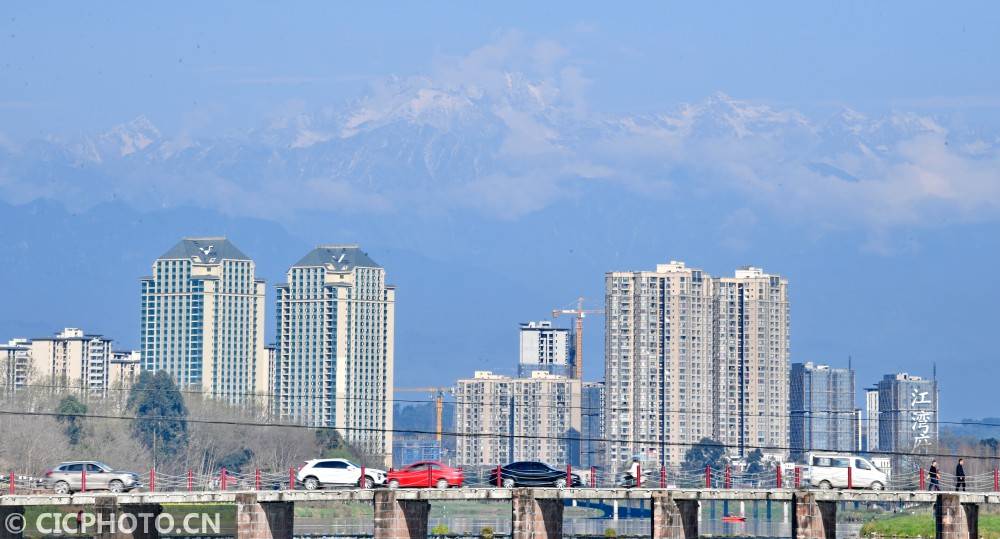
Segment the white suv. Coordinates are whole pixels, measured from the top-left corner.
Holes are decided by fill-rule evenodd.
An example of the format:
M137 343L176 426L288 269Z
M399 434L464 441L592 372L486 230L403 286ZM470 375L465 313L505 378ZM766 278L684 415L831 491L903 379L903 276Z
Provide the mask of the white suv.
M386 471L373 468L364 468L365 479L362 484L361 467L345 459L314 459L305 462L300 468L295 478L304 485L306 489L311 490L319 489L325 486L361 486L365 488L372 488L378 485L384 485L386 481Z
M887 475L867 459L847 454L819 453L809 453L806 460L807 466L804 471L803 479L807 485L823 489L842 488L848 488L848 474L850 469L850 487L857 489L883 490L887 482Z

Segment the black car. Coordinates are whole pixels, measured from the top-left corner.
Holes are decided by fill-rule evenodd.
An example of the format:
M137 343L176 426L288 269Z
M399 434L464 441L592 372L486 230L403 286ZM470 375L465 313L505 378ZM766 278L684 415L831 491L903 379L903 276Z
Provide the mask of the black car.
M523 486L538 487L551 487L562 488L566 486L567 473L565 469L559 470L541 462L523 461L508 464L500 468L501 486L508 488ZM583 486L579 475L572 473L572 486ZM490 471L490 485L497 485L497 469Z

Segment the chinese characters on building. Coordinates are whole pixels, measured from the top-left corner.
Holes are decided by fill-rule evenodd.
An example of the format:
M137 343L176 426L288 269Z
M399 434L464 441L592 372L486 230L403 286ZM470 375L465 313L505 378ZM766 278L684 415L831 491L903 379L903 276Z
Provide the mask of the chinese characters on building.
M932 435L931 424L933 420L933 406L928 391L921 391L914 387L911 393L911 408L910 412L911 428L914 434L913 443L914 452L930 450L932 443Z

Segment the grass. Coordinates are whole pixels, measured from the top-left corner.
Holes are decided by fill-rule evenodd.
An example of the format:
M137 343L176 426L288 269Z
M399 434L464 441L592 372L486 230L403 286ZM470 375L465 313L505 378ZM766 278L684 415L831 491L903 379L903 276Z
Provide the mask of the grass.
M916 514L914 515L896 515L886 518L875 520L864 524L861 529L861 536L903 537L908 538L922 537L927 538L935 536L934 516L930 514ZM979 515L979 538L984 539L1000 539L1000 515Z

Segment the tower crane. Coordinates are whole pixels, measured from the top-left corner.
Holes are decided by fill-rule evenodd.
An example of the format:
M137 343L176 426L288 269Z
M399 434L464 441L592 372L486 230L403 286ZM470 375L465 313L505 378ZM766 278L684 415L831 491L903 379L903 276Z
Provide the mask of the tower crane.
M552 317L555 318L561 315L575 315L575 342L574 367L573 378L583 381L583 320L587 314L604 314L604 309L584 309L584 297L578 297L577 302L576 309L556 309L552 311Z
M442 442L443 422L443 409L444 395L451 389L442 387L426 387L402 388L396 387L393 392L410 393L426 393L434 395L436 418L436 440L440 443Z

